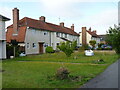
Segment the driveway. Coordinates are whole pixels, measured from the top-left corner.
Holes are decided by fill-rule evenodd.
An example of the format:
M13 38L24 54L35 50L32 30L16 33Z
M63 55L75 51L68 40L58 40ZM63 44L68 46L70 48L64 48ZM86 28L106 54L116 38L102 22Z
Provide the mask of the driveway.
M80 88L120 88L120 77L119 80L119 86L118 83L118 66L120 70L120 61L119 59L118 61L109 66L105 71L96 77L89 81ZM120 71L119 72L119 77L120 75Z

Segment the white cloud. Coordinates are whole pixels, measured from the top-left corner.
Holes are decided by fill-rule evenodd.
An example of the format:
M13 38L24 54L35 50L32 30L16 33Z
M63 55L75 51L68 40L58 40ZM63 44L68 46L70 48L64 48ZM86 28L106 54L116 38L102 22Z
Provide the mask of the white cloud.
M56 1L60 2L58 1L65 2L118 2L120 0L45 0L45 1L49 2L49 3L53 1L58 2ZM0 0L0 2L39 2L44 1L42 0Z
M89 27L87 28L92 27L93 30L97 30L98 34L105 34L106 32L106 30L110 29L108 28L114 26L114 24L118 24L118 10L116 9L108 9L110 10L106 10L92 16L87 17L87 21L81 22L83 23L79 25L82 27L82 26L86 26Z
M47 0L41 0L42 6L43 4L43 9L46 14L52 16L56 16L65 17L66 18L67 17L80 16L83 14L74 14L77 13L77 10L73 8L75 7L72 5L74 5L72 1L70 0L71 1L63 0L49 0L51 1Z

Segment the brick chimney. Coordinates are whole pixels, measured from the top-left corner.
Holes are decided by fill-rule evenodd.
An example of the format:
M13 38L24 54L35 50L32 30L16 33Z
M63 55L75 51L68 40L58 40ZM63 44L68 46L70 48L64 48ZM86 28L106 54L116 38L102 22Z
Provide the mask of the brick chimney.
M74 24L72 24L71 28L74 32Z
M18 35L18 31L19 23L19 9L15 8L13 10L13 32L14 30L13 34L14 36Z
M43 16L42 15L39 19L40 21L45 22L45 17Z
M60 25L62 27L64 27L64 22L61 22Z
M86 27L82 27L82 44L84 45L88 44L86 42Z
M95 30L92 32L97 33L97 31Z
M91 31L91 27L90 26L89 31Z

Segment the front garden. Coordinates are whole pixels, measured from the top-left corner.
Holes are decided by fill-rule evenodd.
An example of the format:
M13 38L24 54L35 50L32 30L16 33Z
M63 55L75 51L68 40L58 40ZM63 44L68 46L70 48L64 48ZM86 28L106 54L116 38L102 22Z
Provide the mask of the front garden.
M3 88L78 88L92 78L104 71L107 67L118 59L118 55L114 52L112 51L108 51L110 52L95 52L95 55L91 57L88 57L84 55L84 52L75 52L69 57L68 57L62 52L54 53L48 54L50 53L38 55L31 55L23 57L13 58L15 59L4 60L2 63L3 68L2 77L2 84ZM79 77L81 78L75 79L63 79L63 80L56 78L56 76L55 75L59 67L64 67L68 69L70 73L69 72L69 77ZM100 62L98 61L102 60L105 62Z

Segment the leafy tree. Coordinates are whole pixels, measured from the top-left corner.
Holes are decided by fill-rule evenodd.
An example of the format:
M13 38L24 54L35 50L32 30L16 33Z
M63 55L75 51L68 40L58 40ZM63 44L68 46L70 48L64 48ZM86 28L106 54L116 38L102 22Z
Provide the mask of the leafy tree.
M67 57L70 57L73 52L73 49L74 51L77 45L77 42L76 41L70 42L66 41L68 42L64 42L60 43L60 45L56 47L58 48L65 53Z
M116 53L120 54L120 27L119 27L115 25L114 24L114 28L110 27L108 31L107 32L107 37L106 42L111 45L113 45L111 46L115 49Z
M90 44L94 49L96 42L95 40L91 40L92 41L89 41Z

